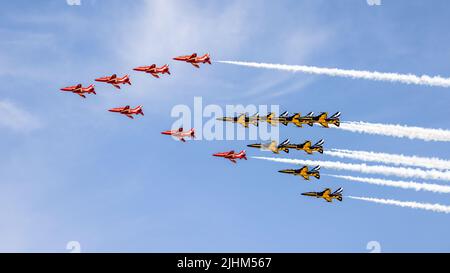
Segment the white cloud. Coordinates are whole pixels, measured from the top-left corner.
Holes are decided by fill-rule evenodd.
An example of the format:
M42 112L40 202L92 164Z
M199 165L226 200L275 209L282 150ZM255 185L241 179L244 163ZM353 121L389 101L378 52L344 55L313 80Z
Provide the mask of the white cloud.
M11 101L4 100L0 102L0 129L10 129L15 131L26 132L31 131L37 129L41 127L41 122L34 116L30 113L23 109L22 109Z
M240 75L232 74L224 75L223 65L215 63L201 67L199 71L188 65L172 61L172 57L196 52L199 54L210 53L213 61L230 58L247 58L256 54L259 58L277 58L294 60L298 62L304 61L321 47L329 42L330 34L329 28L313 24L315 18L302 18L300 23L292 26L275 29L272 22L266 17L272 15L270 5L259 5L254 2L228 1L226 5L216 5L209 3L172 0L145 1L131 16L127 16L126 20L120 20L114 28L120 38L109 44L124 71L136 66L154 63L161 65L167 63L171 66L172 75L159 80L150 79L132 72L132 82L140 88L123 95L130 99L146 104L146 100L169 99L176 97L188 97L205 93L219 86L226 89L226 93L211 92L215 101L226 100L230 97L237 98L247 97L247 92L262 96L266 95L266 89L253 88L254 82L245 78L238 81L234 80ZM280 76L272 73L261 74L258 81L271 82L277 85L289 79L289 76L280 81ZM300 86L290 86L285 91L281 85L274 96L279 96L291 92L290 88L304 88L307 84ZM265 36L270 33L270 37Z

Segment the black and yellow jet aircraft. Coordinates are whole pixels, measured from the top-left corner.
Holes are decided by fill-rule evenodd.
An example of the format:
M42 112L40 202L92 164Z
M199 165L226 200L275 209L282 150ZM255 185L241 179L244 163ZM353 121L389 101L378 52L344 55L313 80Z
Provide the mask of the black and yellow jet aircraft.
M274 112L272 112L270 113L264 117L261 117L260 121L264 121L266 122L272 126L277 126L279 122L279 121L278 117L276 117Z
M328 202L332 202L333 199L337 199L338 201L342 201L343 199L342 195L343 189L344 188L340 188L335 191L332 193L331 194L331 190L328 188L321 192L310 192L302 193L302 195L325 199Z
M271 125L274 126L278 125L278 123L280 123L286 126L290 123L292 123L299 127L302 127L302 124L307 124L311 126L313 126L313 112L311 112L304 117L302 117L300 113L297 113L291 116L289 116L289 112L285 111L277 117L276 118L275 113L271 112L267 116L262 118L263 121L265 121Z
M300 144L293 144L289 143L285 144L285 148L290 149L302 150L309 154L311 154L314 152L318 152L322 154L323 152L323 146L324 140L322 139L313 145L312 145L311 141L305 141L304 143Z
M313 118L314 112L310 112L305 116L302 117L300 113L297 113L292 116L285 119L286 124L285 124L286 126L289 122L292 123L298 127L302 127L303 124L306 124L310 126L313 126Z
M292 174L296 176L301 176L306 180L310 180L311 175L317 179L320 179L320 175L319 170L320 170L320 166L317 166L312 169L309 171L307 166L305 166L300 169L289 169L281 170L278 172L283 173Z
M277 146L277 142L274 140L269 143L265 144L258 143L254 144L247 145L248 147L255 148L259 148L263 150L268 150L273 152L274 153L279 154L280 151L285 151L283 152L289 153L289 149L285 146L289 143L289 138L278 145Z
M217 118L217 120L231 122L239 124L247 128L249 127L249 124L251 124L255 126L258 126L259 119L259 114L257 113L252 116L250 116L250 117L245 114L242 114L238 116L234 117L227 117Z
M337 112L330 117L328 119L328 114L327 112L323 112L317 116L313 117L313 122L322 125L323 127L328 128L329 126L329 124L333 124L338 127L340 126L340 117L341 113L339 112Z
M282 124L286 126L287 125L288 125L290 119L289 114L290 113L286 111L279 115L280 116L276 119L277 121L277 122Z

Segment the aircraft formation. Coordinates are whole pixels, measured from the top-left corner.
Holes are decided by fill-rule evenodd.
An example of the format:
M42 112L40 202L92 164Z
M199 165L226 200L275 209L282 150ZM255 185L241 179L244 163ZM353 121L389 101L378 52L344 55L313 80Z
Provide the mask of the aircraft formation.
M331 125L340 127L340 111L328 117L328 112L323 112L315 116L313 111L303 116L299 113L295 113L291 115L286 111L278 116L272 112L264 116L260 116L258 112L250 117L246 114L240 114L239 116L218 118L217 120L239 124L247 128L251 125L258 126L260 122L266 122L272 126L293 124L297 127L310 126L317 124L327 129ZM292 143L287 139L279 144L275 140L268 143L258 143L246 145L251 148L258 148L262 150L270 151L276 154L280 154L280 151L287 153L291 150L303 151L309 155L316 153L323 154L323 148L324 140L322 139L313 144L310 140L297 144ZM303 166L298 169L289 169L279 170L280 173L289 174L302 177L304 179L309 181L311 177L320 179L320 165L311 169L307 166ZM132 86L130 76L127 74L119 78L116 73L109 76L105 76L94 79L95 81L111 85L118 90L123 86L127 85ZM143 72L157 78L164 74L171 75L168 63L158 67L155 63L147 66L139 66L133 69L134 71ZM208 53L201 56L194 54L175 57L173 60L189 63L196 68L200 68L200 64L211 64L211 59ZM310 192L302 193L302 195L322 198L328 202L332 202L333 198L342 202L342 187L333 192L328 188L321 192ZM138 115L144 116L143 106L139 105L133 108L129 105L108 109L109 112L118 113L132 119ZM91 94L96 95L95 85L91 84L85 88L81 84L60 88L61 91L73 93L83 98ZM168 130L160 133L164 135L169 135L177 139L182 142L186 142L186 139L195 139L195 128L186 131L181 127L176 130ZM245 149L239 152L231 151L214 153L213 156L226 159L233 163L237 163L237 160L248 160Z
M317 115L311 112L303 116L299 112L289 116L289 112L285 111L278 116L272 112L264 116L260 116L258 112L250 116L245 113L232 117L225 117L217 118L217 120L239 124L248 129L249 125L258 126L260 122L265 122L272 126L293 124L297 127L303 127L303 125L313 126L317 124L325 128L329 128L332 125L339 127L341 113L337 112L329 117L327 112L323 112ZM279 144L274 140L268 143L258 143L246 145L251 148L257 148L261 150L273 152L275 154L282 152L289 153L290 150L294 150L303 151L310 155L316 152L322 154L324 141L323 138L314 144L310 140L297 144L292 143L287 139ZM303 166L298 169L289 169L279 170L278 172L301 177L308 181L313 177L320 180L320 165L311 169L307 166ZM310 196L321 197L328 202L332 202L334 199L342 201L342 187L332 193L328 188L321 192L305 193L301 195ZM234 156L234 150L227 153L214 154L214 156L221 156L230 159L231 162L236 163ZM245 151L241 151L239 154L245 156Z
M329 117L327 112L323 112L316 116L311 112L304 116L299 113L289 116L289 112L285 111L277 117L274 112L272 112L265 116L260 116L258 112L251 116L244 113L234 117L225 117L217 118L217 120L228 122L236 123L248 128L250 125L259 126L259 122L266 122L272 126L277 126L278 124L282 124L286 126L291 123L298 127L303 127L303 125L308 125L312 127L315 124L319 124L325 128L329 128L329 125L332 124L338 127L340 126L340 117L341 113L338 112Z
M121 85L125 85L127 84L131 86L131 80L129 75L125 75L119 78L116 73L112 75L96 78L95 81L109 84L117 89L121 89ZM174 60L183 61L192 64L195 68L200 68L200 64L204 64L206 63L211 64L210 55L207 53L202 56L198 57L196 53L192 54L173 58ZM154 64L147 66L140 66L133 69L135 71L144 72L149 74L156 78L160 78L159 74L166 74L171 75L168 63L158 68L156 64ZM84 88L81 83L76 85L61 88L60 91L69 92L76 94L85 99L87 94L96 94L94 83ZM108 111L122 114L132 119L134 119L133 115L140 115L144 116L143 108L142 104L133 108L129 105L109 109ZM175 135L181 135L178 131Z
M318 152L322 154L323 152L323 146L324 140L322 139L313 145L312 146L312 142L308 140L303 143L299 144L291 144L289 138L278 145L276 141L274 140L269 143L263 144L260 143L247 145L248 147L271 151L276 154L279 154L280 151L283 151L288 154L290 149L301 150L305 151L307 154L311 154L314 152Z

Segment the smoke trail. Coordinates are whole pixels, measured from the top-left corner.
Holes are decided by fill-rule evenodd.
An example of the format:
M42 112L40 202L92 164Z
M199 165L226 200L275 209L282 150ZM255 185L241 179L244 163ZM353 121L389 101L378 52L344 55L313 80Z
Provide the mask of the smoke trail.
M450 186L441 185L435 184L421 183L409 181L397 181L381 179L374 178L356 177L352 176L334 175L327 175L327 176L344 179L351 181L361 182L371 184L377 185L384 186L396 187L404 189L412 189L418 191L428 191L438 193L450 193Z
M332 127L353 132L373 134L376 135L382 135L396 137L400 138L419 139L427 141L450 141L450 131L442 129L433 129L417 127L410 127L401 125L383 124L376 123L358 122L344 122L338 127Z
M421 203L410 201L401 201L389 199L383 199L364 197L347 196L347 198L355 199L356 200L360 200L377 203L382 204L393 205L402 207L406 207L415 209L419 209L428 210L436 212L450 213L450 206L447 206L439 204Z
M315 74L358 79L365 79L377 81L398 82L410 84L445 87L450 87L450 78L445 78L438 76L431 77L427 75L418 76L411 74L407 74L387 73L366 71L354 70L348 70L333 68L323 68L311 66L294 65L274 64L250 62L230 61L216 61L219 63L230 64L250 67L280 70L295 72L302 72L311 74Z
M260 157L252 157L252 158L265 160L284 163L307 165L313 166L315 165L319 165L323 167L332 169L352 171L370 174L380 174L388 176L392 175L407 178L413 178L441 180L445 180L450 181L450 171L426 170L419 169L415 168L410 168L394 167L375 165L357 164L345 163L330 161L318 161L306 160L292 159L282 158Z
M450 170L450 161L442 159L436 158L431 158L412 156L399 155L395 154L381 153L362 151L356 151L341 149L333 149L330 151L324 151L324 154L331 156L342 158L346 158L374 162L380 162L389 164L409 166L422 167L434 169Z

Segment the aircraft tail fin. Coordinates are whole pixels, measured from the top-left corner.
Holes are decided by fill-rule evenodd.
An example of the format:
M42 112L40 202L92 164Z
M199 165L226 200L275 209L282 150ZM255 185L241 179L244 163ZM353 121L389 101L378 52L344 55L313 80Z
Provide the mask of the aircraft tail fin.
M131 84L131 83L129 75L126 75L125 78L125 83L129 84L130 86Z
M204 55L205 61L205 62L211 65L211 62L209 53L207 53Z
M330 117L331 118L339 118L341 114L341 112L337 112Z
M288 139L284 140L281 144L280 142L280 146L286 145L290 143L290 139Z
M322 154L323 154L323 146L324 140L322 139L320 140L311 147L311 149L315 150Z
M140 106L138 106L139 111L138 109L138 114L142 114L140 115L144 116L143 107L141 104Z
M92 85L89 85L86 89L88 93L91 93L96 94L95 89L95 88L94 84L90 84Z
M242 154L242 158L246 160L247 160L246 153L246 152L247 151L243 150L239 153Z
M339 188L335 191L331 194L342 194L343 190L343 188L341 187Z

